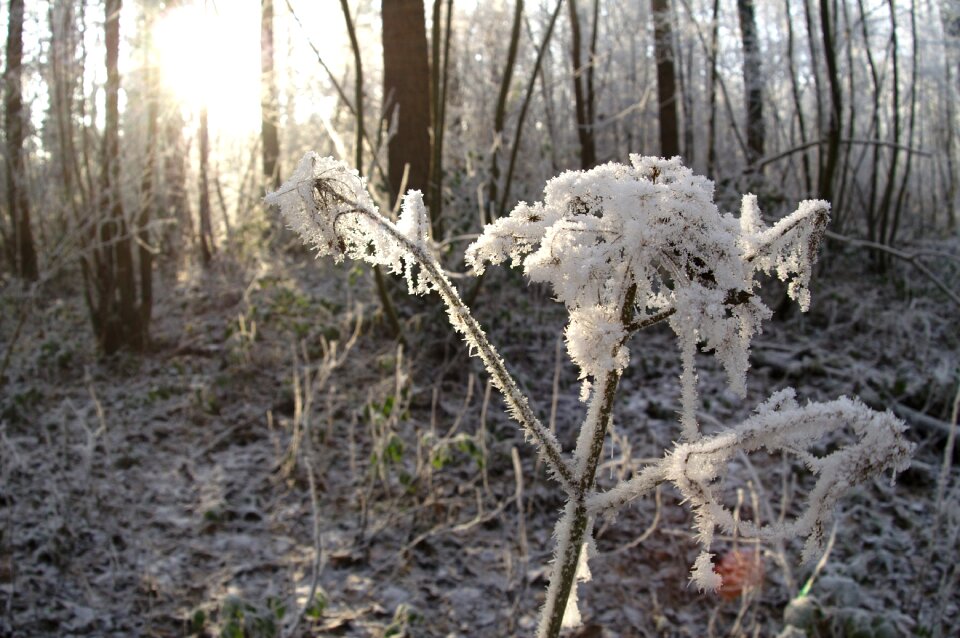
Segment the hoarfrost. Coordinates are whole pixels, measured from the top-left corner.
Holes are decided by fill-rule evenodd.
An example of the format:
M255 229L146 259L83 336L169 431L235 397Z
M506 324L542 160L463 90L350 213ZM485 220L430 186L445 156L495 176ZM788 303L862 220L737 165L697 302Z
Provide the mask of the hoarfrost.
M830 205L823 201L808 201L771 229L763 225L754 195L745 196L739 222L729 215L722 215L713 202L713 183L682 166L680 160L631 155L631 166L611 162L588 171L567 172L547 182L543 202L519 204L510 215L488 226L481 237L467 249L466 262L481 274L487 263L497 264L509 261L522 268L531 281L550 284L571 315L566 331L568 351L584 379L623 370L629 361L623 315L627 291L634 290L638 325L667 310L673 313L669 323L679 338L684 369L681 378L683 436L690 441L700 436L694 413L697 401L694 355L699 342L722 362L732 389L743 396L751 340L771 313L755 294L755 272L772 271L789 282L790 293L805 308L809 304L808 281Z

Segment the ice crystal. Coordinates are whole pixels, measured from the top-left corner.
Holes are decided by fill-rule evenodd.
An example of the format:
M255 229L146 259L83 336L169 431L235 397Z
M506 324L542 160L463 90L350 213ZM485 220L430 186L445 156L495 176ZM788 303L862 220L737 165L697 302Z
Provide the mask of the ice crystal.
M571 315L566 331L568 352L586 380L610 371L621 372L630 361L625 341L631 324L623 319L635 314L639 323L667 309L674 311L669 323L679 338L684 371L682 377L682 425L687 440L698 437L695 410L697 400L694 358L698 343L713 351L725 367L732 390L744 394L750 342L770 312L755 294L757 270L774 271L783 279L790 279L790 292L805 310L809 302L807 283L830 205L821 201L803 202L797 211L772 228L763 225L754 195L745 196L739 222L729 214L721 214L713 202L713 183L682 166L680 160L631 155L631 166L611 162L588 171L569 171L547 182L542 202L519 204L510 215L487 227L481 237L467 249L467 262L479 273L489 264L509 261L522 268L531 281L549 283ZM632 294L636 307L626 308L628 294Z

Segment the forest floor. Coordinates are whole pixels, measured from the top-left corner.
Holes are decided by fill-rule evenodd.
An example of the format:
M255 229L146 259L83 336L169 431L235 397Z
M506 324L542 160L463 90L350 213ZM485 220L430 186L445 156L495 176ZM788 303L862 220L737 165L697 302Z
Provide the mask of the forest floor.
M15 337L0 399L0 636L532 636L544 591L561 496L487 384L487 376L448 329L434 299L404 304L409 347L399 348L380 325L366 270L317 262L301 253L160 279L149 354L96 358L81 294L52 283ZM746 400L731 394L713 357L699 357L702 421L709 429L737 422L773 391L793 384L802 402L854 395L908 419L916 449L913 465L892 484L888 477L854 489L837 509L834 542L808 592L819 606L812 636L954 635L960 619L960 473L955 459L943 479L945 443L960 370L960 313L954 304L903 262L886 278L865 272L862 252L834 256L815 285L812 311L773 319L755 342ZM760 546L766 576L758 587L732 600L697 592L687 576L697 552L689 512L671 488L625 509L616 521L598 521L591 582L579 586L584 624L570 636L776 636L784 627L783 612L813 574L814 565L799 565L800 541ZM582 414L578 380L558 338L565 318L546 293L510 274L486 282L477 315L541 415L569 450ZM622 380L614 434L599 475L605 486L664 453L677 438L679 355L668 327L659 325L634 339L631 367ZM809 481L792 460L759 456L732 463L726 484L743 517L768 521L800 510ZM15 285L10 282L0 293L0 352L10 347L19 315ZM939 274L956 291L960 286L956 261L942 260ZM725 537L715 544L719 555L748 543ZM956 242L935 247L960 256Z

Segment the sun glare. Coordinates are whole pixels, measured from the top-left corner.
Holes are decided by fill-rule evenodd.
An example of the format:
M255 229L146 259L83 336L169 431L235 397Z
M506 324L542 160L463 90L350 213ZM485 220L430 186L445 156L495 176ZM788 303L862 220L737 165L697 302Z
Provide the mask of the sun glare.
M208 108L210 130L232 137L239 137L258 130L260 125L260 60L259 3L239 2L205 3L182 5L165 13L155 24L154 39L164 85L191 113L197 114L204 105Z

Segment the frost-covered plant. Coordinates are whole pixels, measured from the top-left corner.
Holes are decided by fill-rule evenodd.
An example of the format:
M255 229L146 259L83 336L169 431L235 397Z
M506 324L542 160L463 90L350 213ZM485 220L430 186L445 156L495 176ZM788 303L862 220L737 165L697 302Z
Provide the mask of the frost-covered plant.
M792 388L776 393L740 424L704 438L698 424L695 358L697 348L713 351L726 370L731 388L743 396L751 340L770 313L757 294L757 273L774 273L788 284L788 292L806 311L810 298L808 286L819 243L828 221L828 202L803 201L796 211L768 229L762 222L754 195L744 195L739 219L719 212L713 202L713 184L673 160L632 155L630 166L612 163L586 171L567 172L547 183L543 202L519 204L510 215L488 226L466 253L467 262L476 272L508 260L523 269L531 281L549 283L571 316L565 332L568 351L583 380L581 399L588 404L573 454L565 455L554 435L540 423L497 353L431 252L428 216L419 191L407 192L397 224L381 215L367 193L363 179L341 162L309 153L301 161L293 177L267 200L279 206L288 224L323 255L360 259L404 275L412 295L436 291L447 306L450 322L484 364L510 409L569 498L556 528L556 555L537 635L557 637L562 626L578 622L574 582L585 575L594 521L666 482L673 483L693 508L702 551L693 566L691 579L702 589L718 589L722 579L713 569L710 549L715 529L763 540L805 535L804 558L817 555L832 508L845 490L886 470L898 471L906 465L912 447L901 437L905 426L890 414L871 411L858 401L843 398L828 403L799 406ZM620 375L630 362L629 339L636 331L666 319L677 335L681 353L681 441L659 461L605 492L596 492L594 479L610 421ZM763 448L796 454L818 478L803 513L794 521L758 527L733 515L717 494L730 457ZM820 458L808 451L816 440L847 425L857 441Z

